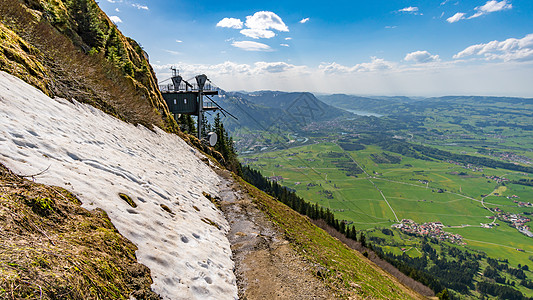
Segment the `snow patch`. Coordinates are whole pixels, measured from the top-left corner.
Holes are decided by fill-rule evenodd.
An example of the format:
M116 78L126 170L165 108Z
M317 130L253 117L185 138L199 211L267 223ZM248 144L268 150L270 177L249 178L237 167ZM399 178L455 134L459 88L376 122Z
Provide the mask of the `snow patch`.
M199 154L176 135L168 134L157 128L153 131L146 128L125 123L91 106L75 102L71 103L63 99L52 99L23 81L4 72L0 72L0 161L16 173L29 176L47 170L34 178L36 182L63 187L74 193L87 209L101 208L106 212L120 233L138 246L137 257L139 262L149 267L154 282L151 288L165 299L237 299L237 290L229 241L226 236L230 226L220 212L201 192L217 195L217 185L222 180L198 158ZM133 207L120 197L119 192L129 196L134 203Z

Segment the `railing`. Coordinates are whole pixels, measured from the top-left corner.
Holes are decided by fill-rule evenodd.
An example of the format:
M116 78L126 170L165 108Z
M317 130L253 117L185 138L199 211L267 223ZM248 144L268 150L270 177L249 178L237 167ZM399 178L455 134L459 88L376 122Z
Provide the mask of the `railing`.
M206 108L218 108L218 106L217 106L212 102L204 102L203 105L204 110Z
M199 91L198 85L195 83L190 86L186 84L183 82L181 82L177 90L175 88L173 84L171 83L164 85L159 85L159 87L160 91L164 92L181 91ZM221 89L209 83L206 83L204 86L203 91L218 91Z

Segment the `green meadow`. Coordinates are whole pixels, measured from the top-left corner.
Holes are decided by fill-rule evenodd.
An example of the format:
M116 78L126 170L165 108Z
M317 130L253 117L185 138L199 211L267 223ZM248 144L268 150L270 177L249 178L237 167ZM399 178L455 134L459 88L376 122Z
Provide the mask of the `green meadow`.
M469 248L485 251L491 257L509 259L510 265L525 264L533 264L528 257L533 255L533 239L527 237L500 220L496 221L501 225L491 229L482 228L480 224L493 222L488 217L493 215L490 211L484 208L481 202L484 196L485 205L492 208L497 207L508 213L533 213L533 208L519 207L512 200L528 202L533 200L533 188L509 183L503 185L484 176L497 176L512 179L523 178L524 174L512 171L487 168L480 170L469 169L447 162L422 160L384 151L376 146L370 146L358 151L345 151L334 142L322 142L314 144L240 157L245 163L259 170L266 176L293 190L306 200L331 209L338 218L351 222L359 230L367 230L378 227L387 228L401 219L411 219L418 223L431 222L443 222L446 231L462 235ZM420 255L416 247L410 249L408 244L403 246L389 246L386 250L396 254L403 252L400 248L408 249L407 253L413 256ZM378 157L384 153L400 158L399 163L380 163ZM364 171L357 174L349 173L345 167L350 165L357 165ZM507 199L512 195L517 195L518 199Z

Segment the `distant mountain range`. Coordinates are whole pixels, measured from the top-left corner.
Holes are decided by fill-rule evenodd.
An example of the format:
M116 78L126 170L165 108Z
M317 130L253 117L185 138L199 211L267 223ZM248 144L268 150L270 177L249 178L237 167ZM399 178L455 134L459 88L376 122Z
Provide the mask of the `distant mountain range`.
M404 112L407 108L410 111L421 111L429 107L439 108L443 108L450 105L477 106L484 105L497 106L497 103L506 103L520 105L533 105L533 98L501 97L477 96L450 96L423 98L424 97L413 97L413 98L402 96L387 97L385 96L370 96L366 97L353 95L339 94L334 94L330 95L322 95L317 98L325 103L336 107L348 110L356 110L375 113L386 114L392 114Z
M301 128L313 122L317 122L333 120L337 118L343 118L352 116L352 114L346 111L327 104L316 98L312 93L304 92L259 91L250 93L242 92L221 92L221 96L213 99L220 105L230 113L238 118L238 120L228 117L224 119L225 126L230 130L240 127L246 127L250 129L261 130L269 130L273 128L293 130L297 131Z
M401 103L409 103L417 100L402 96L396 97L367 97L342 94L333 94L331 95L324 95L317 97L322 101L330 105L341 108L351 110L357 110L378 113L388 113L392 107L394 107Z

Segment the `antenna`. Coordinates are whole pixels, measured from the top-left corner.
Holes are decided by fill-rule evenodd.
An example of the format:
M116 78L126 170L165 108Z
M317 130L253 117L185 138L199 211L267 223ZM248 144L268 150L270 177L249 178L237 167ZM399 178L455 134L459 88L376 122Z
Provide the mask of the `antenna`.
M207 138L211 147L215 146L216 142L217 144L218 137L216 133L214 132L210 132L207 134Z
M170 69L172 70L172 77L180 76L179 75L179 69L178 69L174 66L173 65Z

